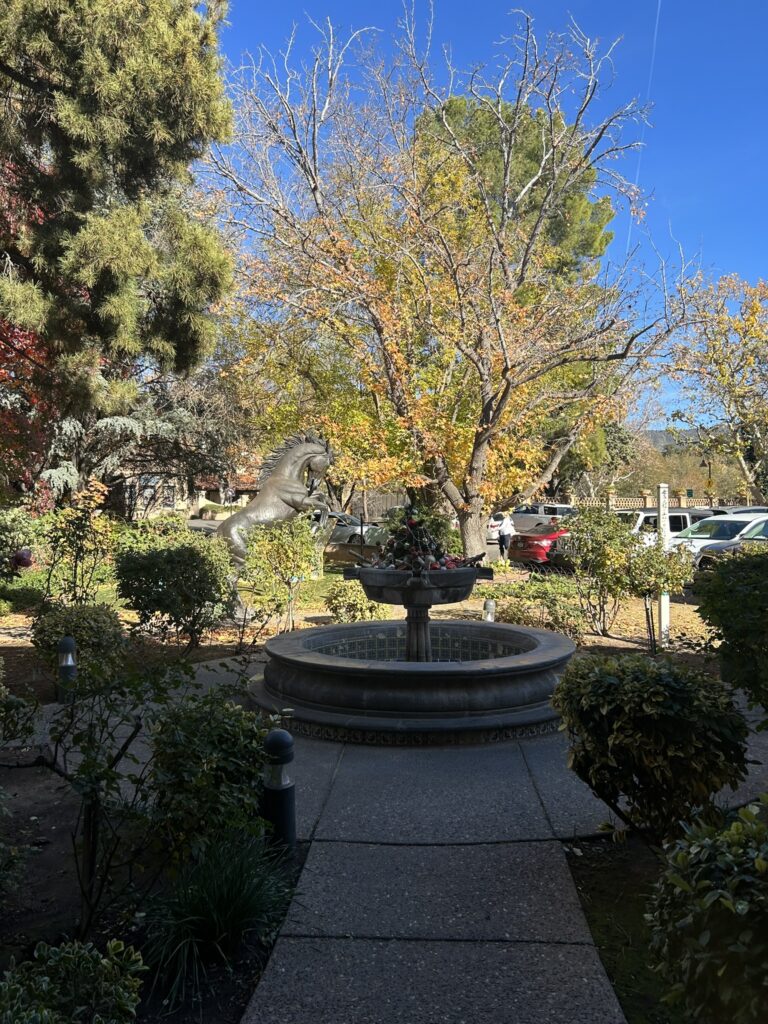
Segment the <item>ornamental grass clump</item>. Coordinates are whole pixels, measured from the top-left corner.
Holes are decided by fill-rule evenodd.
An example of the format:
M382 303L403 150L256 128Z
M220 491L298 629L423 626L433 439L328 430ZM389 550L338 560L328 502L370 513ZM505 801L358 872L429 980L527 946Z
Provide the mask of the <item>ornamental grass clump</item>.
M651 928L651 952L655 967L669 985L665 1001L683 1006L688 1019L705 1024L765 1024L768 1009L768 796L763 796L761 809L757 803L741 809L735 820L722 829L702 822L686 827L682 837L665 848L665 867L649 903L647 920Z
M706 675L680 668L669 661L655 661L637 654L615 657L587 656L571 662L555 691L552 704L561 715L570 740L569 764L621 821L658 842L681 831L681 823L713 811L712 797L727 784L734 790L746 776L746 741L749 730L726 685Z
M230 966L245 938L266 942L274 935L290 899L291 889L284 866L265 849L264 840L239 833L224 833L214 838L199 859L186 862L166 893L150 903L147 921L147 939L143 951L156 972L156 985L160 985L169 1009L189 996L198 997L209 968L214 965Z

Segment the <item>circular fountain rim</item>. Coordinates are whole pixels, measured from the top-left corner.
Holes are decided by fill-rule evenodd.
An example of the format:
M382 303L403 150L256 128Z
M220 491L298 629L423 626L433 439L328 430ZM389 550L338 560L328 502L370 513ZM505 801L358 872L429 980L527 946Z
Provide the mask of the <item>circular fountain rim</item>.
M418 662L349 657L327 654L307 646L307 641L322 632L330 641L335 633L341 638L382 627L392 630L404 627L404 620L378 620L319 627L308 630L300 630L272 638L265 643L266 653L271 657L301 665L304 661L316 671L356 673L363 671L375 675L388 675L405 670L410 674L429 676L465 676L468 668L483 675L506 675L517 669L522 673L534 668L544 670L560 664L575 652L575 644L566 636L546 630L530 627L518 628L510 624L459 620L436 620L432 625L437 628L458 627L486 635L492 639L534 641L533 645L520 652L488 659Z

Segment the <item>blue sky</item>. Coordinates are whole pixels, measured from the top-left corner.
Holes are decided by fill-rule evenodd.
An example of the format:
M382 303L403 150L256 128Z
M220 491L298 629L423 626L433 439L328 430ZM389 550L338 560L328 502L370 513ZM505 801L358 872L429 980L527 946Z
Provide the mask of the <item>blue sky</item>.
M765 190L768 141L766 110L768 103L768 3L762 0L662 0L650 97L654 105L640 165L640 184L651 196L646 226L663 254L673 254L672 236L681 242L688 257L699 254L703 268L715 274L735 272L750 280L768 276L765 253L768 224ZM521 5L534 16L537 35L564 28L571 14L586 33L607 41L623 36L615 58L616 77L608 98L613 106L633 96L646 98L659 0L540 0ZM273 4L230 0L229 24L222 35L226 55L235 62L243 50L256 50L261 43L277 51L295 23L306 26L306 13L319 20L327 15L341 30L370 24L382 29L381 47L389 47L403 9L399 0L380 0L376 5L344 0L284 0ZM435 44L450 44L457 65L468 65L492 57L494 41L510 29L509 4L495 0L435 0ZM612 255L621 258L627 242L626 217L614 221L616 235ZM623 173L633 180L637 169L636 153L627 162ZM299 54L311 37L303 29L299 36Z

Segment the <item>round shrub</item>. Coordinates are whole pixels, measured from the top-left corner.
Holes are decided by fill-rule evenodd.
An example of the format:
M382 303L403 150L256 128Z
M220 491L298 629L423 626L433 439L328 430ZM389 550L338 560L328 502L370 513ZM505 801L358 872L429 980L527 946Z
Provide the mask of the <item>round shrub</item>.
M202 536L184 528L176 529L176 523L165 523L154 529L139 530L129 536L118 550L115 561L119 595L138 613L140 626L156 625L163 635L173 631L177 637L186 636L193 647L198 645L205 631L225 613L232 601L231 565L227 546L221 539Z
M149 551L170 546L174 543L187 538L189 534L194 532L189 529L185 519L181 514L173 513L165 513L146 520L142 520L126 525L121 531L117 541L118 551Z
M40 942L35 949L33 959L17 965L13 963L0 982L0 1024L91 1024L96 1021L106 1024L132 1024L135 1020L141 984L140 975L144 969L141 957L133 948L113 939L108 943L106 952L102 954L90 943L69 942L53 947Z
M565 634L576 643L582 640L587 628L586 617L579 604L577 591L572 581L559 576L553 576L540 579L532 578L526 581L505 585L500 588L504 598L497 604L495 621L552 630Z
M768 1006L768 825L757 804L741 809L736 820L723 830L703 823L686 828L684 837L665 848L666 866L652 896L647 917L652 932L651 950L657 969L669 984L667 1001L682 1003L690 1019L707 1024L763 1024ZM763 797L764 811L768 809L768 797Z
M660 661L637 655L614 657L588 656L572 660L555 691L552 704L561 715L570 740L570 766L614 812L619 819L660 839L677 831L679 822L692 819L725 784L735 788L746 776L746 740L749 727L734 705L730 692L719 680Z
M124 655L124 633L118 614L113 608L105 605L51 606L38 616L32 625L32 642L44 662L55 672L57 667L57 645L63 636L73 636L77 646L78 669L80 673L98 672L118 667Z
M700 615L713 630L720 641L718 650L723 678L744 691L753 705L760 706L768 713L768 579L768 551L757 550L754 545L733 556L721 558L697 583Z
M215 836L225 831L261 832L261 823L258 814L264 759L263 745L267 730L259 716L236 705L218 693L213 692L202 696L192 696L163 710L150 728L153 752L148 785L152 801L155 824L163 842L183 859L187 855L198 856Z
M346 623L384 619L389 617L389 610L387 606L371 600L367 597L363 588L359 581L353 580L346 581L342 579L334 582L329 589L325 599L325 605L335 623Z

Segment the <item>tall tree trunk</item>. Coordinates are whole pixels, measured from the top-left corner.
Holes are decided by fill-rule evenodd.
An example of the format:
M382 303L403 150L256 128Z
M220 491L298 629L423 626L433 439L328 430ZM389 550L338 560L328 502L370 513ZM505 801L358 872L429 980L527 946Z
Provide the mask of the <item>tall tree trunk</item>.
M487 552L486 531L486 517L481 498L477 497L473 501L468 509L460 511L458 517L463 550L465 557L471 557Z

